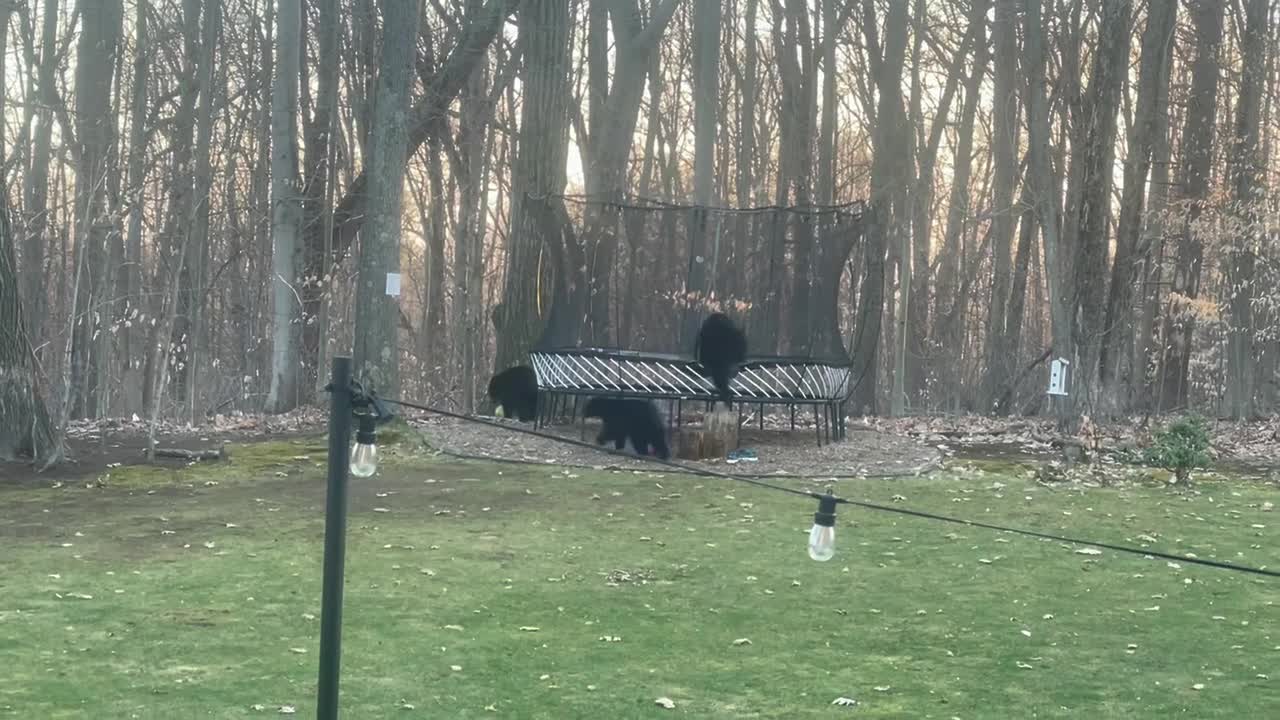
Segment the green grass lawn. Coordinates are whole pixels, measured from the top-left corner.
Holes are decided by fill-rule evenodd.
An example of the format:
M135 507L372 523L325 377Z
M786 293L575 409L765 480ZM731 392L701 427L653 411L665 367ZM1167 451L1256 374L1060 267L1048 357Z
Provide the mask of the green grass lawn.
M836 559L823 565L808 560L804 542L817 503L721 480L656 473L612 473L403 457L386 463L377 477L352 483L342 675L343 718L1168 718L1272 718L1280 705L1280 581L1115 553L1081 554L1075 546L842 507ZM319 627L324 481L314 443L284 447L199 472L147 474L153 489L123 473L100 489L0 490L0 718L234 718L278 716L284 706L313 717ZM1280 511L1280 492L1255 484L1203 481L1194 496L1145 487L1088 490L1042 487L1023 474L949 470L913 480L840 482L836 491L854 498L1257 565L1280 567ZM857 700L857 708L832 706L838 696Z

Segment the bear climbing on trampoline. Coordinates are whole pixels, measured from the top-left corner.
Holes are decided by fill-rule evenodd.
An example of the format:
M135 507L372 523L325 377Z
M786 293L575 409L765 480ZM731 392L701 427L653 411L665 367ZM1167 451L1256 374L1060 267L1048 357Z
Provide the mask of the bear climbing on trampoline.
M737 373L741 365L745 361L747 350L747 340L745 335L728 316L722 313L714 313L704 320L697 337L695 345L695 357L712 381L721 399L727 407L732 407L729 383Z
M641 455L653 454L664 460L671 457L661 417L654 403L649 400L622 398L594 397L585 405L584 416L600 418L602 422L602 429L596 440L597 444L614 443L614 448L621 451L628 439L636 452Z
M534 370L528 366L518 365L507 369L493 376L488 385L488 395L497 405L496 414L514 418L524 422L533 421L537 416L538 393L537 377Z

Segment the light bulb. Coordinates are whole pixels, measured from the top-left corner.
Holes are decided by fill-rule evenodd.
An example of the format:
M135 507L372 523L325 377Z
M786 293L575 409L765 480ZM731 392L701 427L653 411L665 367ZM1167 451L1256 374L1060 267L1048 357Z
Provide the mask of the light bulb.
M359 426L356 436L356 443L352 451L350 461L350 473L356 477L371 477L376 470L377 460L375 418L371 414L362 413L358 415L359 421Z
M376 445L371 443L356 443L352 451L350 462L350 471L353 476L360 477L368 477L373 475L376 469L377 459L377 452Z
M835 524L837 499L829 494L819 497L820 506L818 512L814 516L814 522L809 536L808 553L813 560L823 562L830 560L834 556L835 548Z
M834 556L835 548L835 528L831 526L825 526L815 523L812 527L809 538L808 551L810 558L816 561L823 562L830 560Z

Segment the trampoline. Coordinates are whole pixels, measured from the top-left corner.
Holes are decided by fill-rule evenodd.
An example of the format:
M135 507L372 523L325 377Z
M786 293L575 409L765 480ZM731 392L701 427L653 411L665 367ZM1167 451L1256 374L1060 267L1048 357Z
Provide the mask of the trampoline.
M824 207L719 208L673 204L633 197L605 201L597 198L559 196L545 199L551 210L545 217L550 250L539 262L537 301L546 323L529 356L543 398L537 422L547 422L570 400L576 418L580 399L594 395L670 402L669 423L680 424L685 401L710 404L717 399L712 383L692 354L698 328L709 312L725 312L746 332L749 356L729 386L741 420L744 408L759 407L761 428L766 405L789 407L793 429L798 408L812 408L818 440L844 438L843 406L858 384L844 336L849 331L858 289L864 281L862 246L864 205L860 202Z
M535 351L530 355L540 391L547 399L539 413L539 422L555 413L561 398L576 398L594 396L635 398L671 401L675 407L668 420L678 426L681 422L683 403L687 401L711 403L718 399L714 387L700 364L690 356L616 349L575 347ZM823 440L844 438L843 405L853 387L852 366L796 356L750 356L729 385L741 419L743 405L782 405L790 408L791 424L794 429L797 407L812 406L815 417L815 429L820 445Z

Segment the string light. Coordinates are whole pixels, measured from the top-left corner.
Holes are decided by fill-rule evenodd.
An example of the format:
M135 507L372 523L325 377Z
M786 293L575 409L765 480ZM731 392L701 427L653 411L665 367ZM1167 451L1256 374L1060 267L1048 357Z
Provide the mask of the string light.
M836 535L835 527L837 499L829 493L819 498L819 510L814 516L814 523L809 534L808 552L811 559L820 562L828 561L834 556Z
M377 465L376 426L376 421L373 415L367 411L356 414L359 421L355 444L352 449L350 461L350 471L353 476L362 478L371 476L375 473Z

